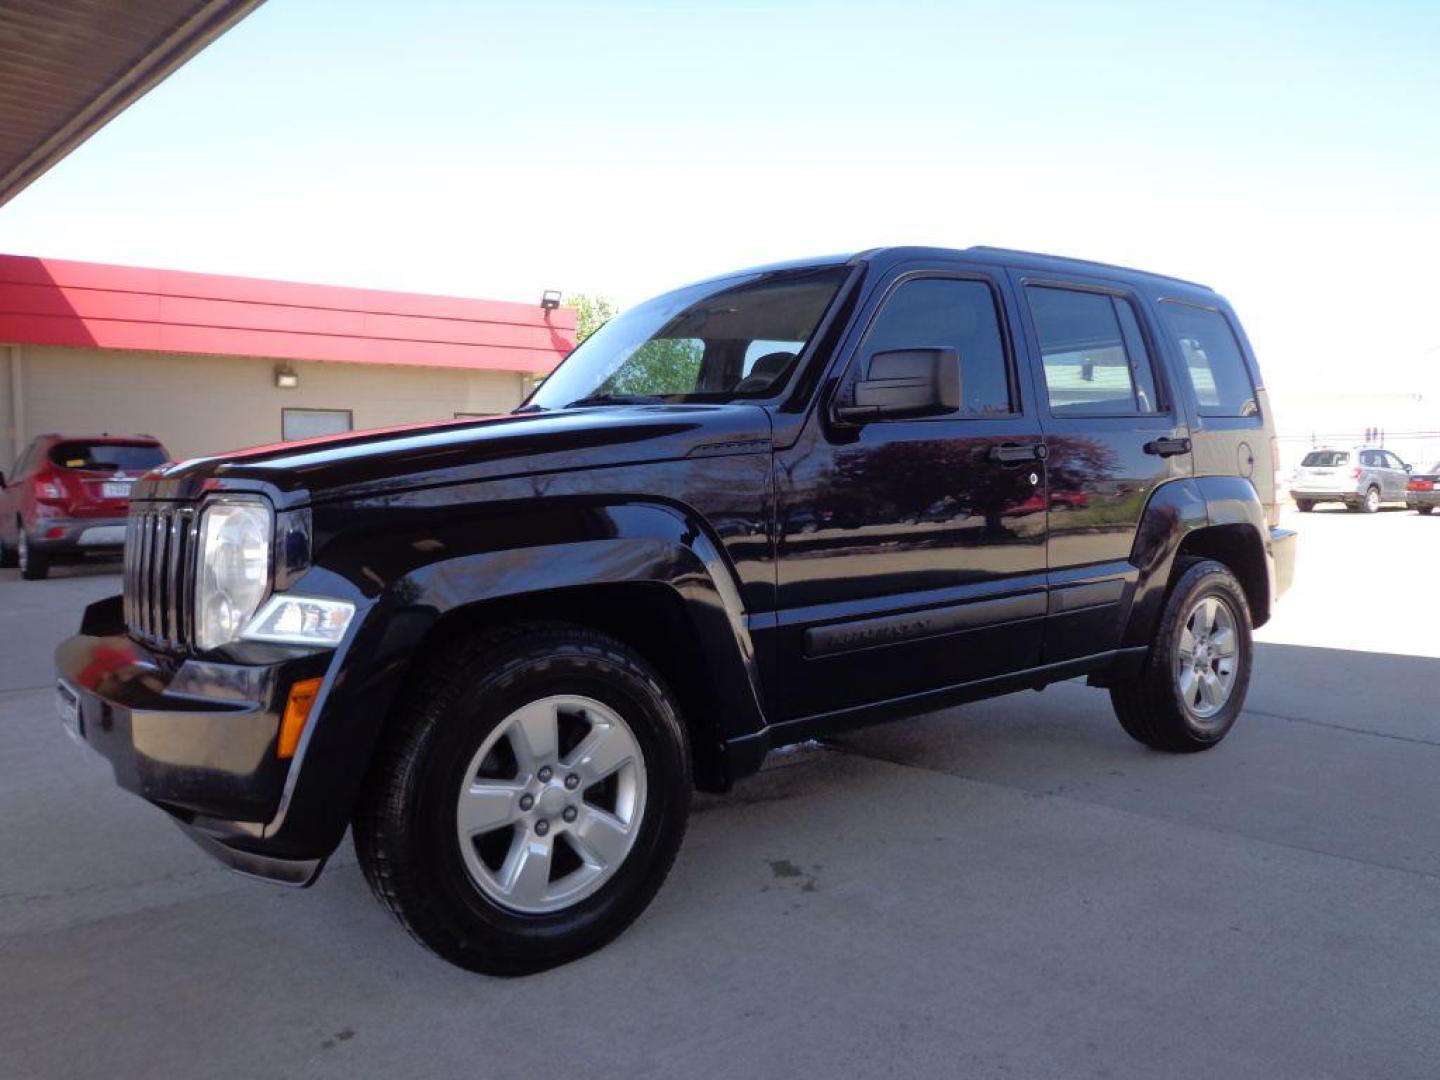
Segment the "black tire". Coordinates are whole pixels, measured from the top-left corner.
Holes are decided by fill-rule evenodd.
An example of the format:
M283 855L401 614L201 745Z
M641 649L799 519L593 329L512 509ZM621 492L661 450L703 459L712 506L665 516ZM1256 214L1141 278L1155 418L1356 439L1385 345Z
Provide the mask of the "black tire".
M1220 742L1230 730L1244 705L1253 659L1251 614L1242 587L1224 564L1211 560L1188 560L1174 569L1175 578L1141 674L1137 679L1112 685L1110 692L1113 706L1123 729L1136 740L1153 749L1179 753L1207 750ZM1182 696L1176 674L1182 630L1198 602L1212 596L1224 601L1235 619L1237 672L1224 705L1212 716L1201 720Z
M692 788L689 747L671 695L649 663L623 644L598 632L564 624L528 624L453 640L416 673L382 740L352 825L360 864L374 892L415 938L444 959L469 970L492 975L520 975L544 970L583 956L616 938L650 903L668 873L684 836ZM529 915L504 907L486 894L469 874L455 829L456 802L468 765L489 734L522 705L555 694L579 694L599 701L624 718L644 758L647 790L635 840L615 872L595 892L556 912Z
M1296 504L1299 511L1303 513L1309 513L1313 511L1315 504L1314 500L1301 499L1297 499Z
M10 545L6 543L2 536L0 539L0 569L14 569L18 564L18 553L16 549Z
M1429 505L1416 506L1417 512L1422 515L1430 515L1435 507Z
M48 577L50 570L50 561L44 553L35 551L22 527L18 534L19 546L17 560L22 578L26 580L42 580Z

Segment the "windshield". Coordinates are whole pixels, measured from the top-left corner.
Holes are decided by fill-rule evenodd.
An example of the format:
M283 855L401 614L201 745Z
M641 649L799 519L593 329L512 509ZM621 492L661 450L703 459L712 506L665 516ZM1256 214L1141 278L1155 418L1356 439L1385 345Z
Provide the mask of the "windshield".
M665 294L621 313L586 339L538 389L525 408L557 409L577 405L647 402L715 401L740 396L762 396L783 384L849 272L845 266L774 272L699 284Z
M112 471L143 472L165 463L167 456L163 448L155 444L95 443L73 441L58 443L50 452L51 462L57 467L94 471Z
M1302 461L1302 467L1332 467L1346 464L1350 458L1348 452L1340 451L1313 451L1305 455Z

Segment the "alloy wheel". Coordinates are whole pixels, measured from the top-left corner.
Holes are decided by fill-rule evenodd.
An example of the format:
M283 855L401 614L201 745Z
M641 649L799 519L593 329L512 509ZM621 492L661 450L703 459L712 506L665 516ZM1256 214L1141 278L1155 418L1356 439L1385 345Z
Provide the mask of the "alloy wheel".
M530 702L511 713L491 732L471 760L456 804L456 834L470 879L497 905L526 914L545 914L564 909L593 894L615 875L633 846L643 819L647 782L643 754L631 729L614 709L592 698L572 695L552 695Z
M1208 595L1195 602L1182 627L1176 665L1177 686L1186 710L1199 721L1206 721L1218 714L1228 701L1236 680L1240 663L1235 615L1229 604L1220 596Z

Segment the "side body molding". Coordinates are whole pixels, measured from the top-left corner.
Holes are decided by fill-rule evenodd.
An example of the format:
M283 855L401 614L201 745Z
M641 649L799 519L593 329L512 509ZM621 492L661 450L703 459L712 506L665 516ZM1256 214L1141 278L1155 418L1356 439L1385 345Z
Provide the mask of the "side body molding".
M334 543L321 550L314 573L338 573L373 594L318 715L301 746L275 818L265 828L269 851L281 843L301 855L334 848L347 826L386 718L431 631L444 619L482 611L485 604L546 599L549 616L563 618L566 600L596 586L638 586L665 591L678 606L709 684L698 694L712 705L704 718L689 717L693 739L697 730L709 734L711 745L695 747L698 768L707 753L722 775L710 785L723 787L731 777L725 741L764 730L763 693L732 565L698 516L672 504L559 499L548 502L487 504L481 521L474 514L415 507L415 530L397 534L393 503L387 510L387 533L397 539L378 553L356 525L364 510L347 513ZM317 509L317 534L329 524Z
M1256 613L1257 626L1268 617L1269 598L1275 595L1274 569L1265 510L1253 485L1246 478L1230 476L1202 476L1171 480L1155 488L1141 517L1130 559L1140 572L1121 642L1122 648L1148 648L1161 612L1175 559L1187 537L1201 530L1216 529L1238 545L1252 546L1265 554L1265 582L1242 580Z

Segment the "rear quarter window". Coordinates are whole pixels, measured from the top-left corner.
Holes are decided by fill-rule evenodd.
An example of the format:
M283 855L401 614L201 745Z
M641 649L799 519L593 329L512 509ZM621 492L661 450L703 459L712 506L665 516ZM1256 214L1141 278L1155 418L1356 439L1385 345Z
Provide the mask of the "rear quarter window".
M1227 417L1249 417L1258 415L1255 388L1237 338L1226 317L1218 311L1195 307L1174 301L1162 303L1168 327L1179 348L1185 371L1193 391L1201 415Z
M1337 451L1311 451L1305 455L1301 463L1302 467L1332 467L1347 464L1349 460L1349 452Z

